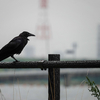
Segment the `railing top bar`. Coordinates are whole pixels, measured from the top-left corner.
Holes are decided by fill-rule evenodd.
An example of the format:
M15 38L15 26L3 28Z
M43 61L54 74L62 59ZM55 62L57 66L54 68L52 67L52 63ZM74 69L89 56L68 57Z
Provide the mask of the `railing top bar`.
M100 68L100 60L80 60L76 61L45 61L31 62L24 62L10 63L0 63L0 68L44 68L42 67L47 68Z

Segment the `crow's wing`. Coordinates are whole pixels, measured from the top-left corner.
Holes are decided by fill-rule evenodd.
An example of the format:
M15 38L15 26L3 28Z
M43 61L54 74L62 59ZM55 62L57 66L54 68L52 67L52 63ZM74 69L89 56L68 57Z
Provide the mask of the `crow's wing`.
M13 39L0 50L0 61L7 58L8 57L16 53L16 49L21 45L22 41L19 37L16 37Z

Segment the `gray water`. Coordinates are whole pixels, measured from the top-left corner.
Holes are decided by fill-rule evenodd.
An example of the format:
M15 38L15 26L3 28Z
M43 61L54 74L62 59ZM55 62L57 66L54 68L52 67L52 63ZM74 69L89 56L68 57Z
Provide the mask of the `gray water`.
M0 85L1 92L0 95L0 100L48 100L48 86L46 85L22 85L16 84L18 85ZM60 88L60 100L98 100L94 97L90 95L92 94L88 91L88 87L86 86L75 86L65 87L61 85Z

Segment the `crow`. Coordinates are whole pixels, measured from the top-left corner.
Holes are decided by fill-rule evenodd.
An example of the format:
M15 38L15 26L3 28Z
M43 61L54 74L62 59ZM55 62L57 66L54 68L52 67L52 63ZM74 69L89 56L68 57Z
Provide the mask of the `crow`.
M14 38L0 50L0 61L1 61L9 57L11 57L16 61L14 62L18 62L18 61L14 56L14 54L20 54L22 51L24 47L25 47L29 40L27 37L31 36L35 36L35 35L30 33L26 31L23 31L23 32L19 34L20 35Z

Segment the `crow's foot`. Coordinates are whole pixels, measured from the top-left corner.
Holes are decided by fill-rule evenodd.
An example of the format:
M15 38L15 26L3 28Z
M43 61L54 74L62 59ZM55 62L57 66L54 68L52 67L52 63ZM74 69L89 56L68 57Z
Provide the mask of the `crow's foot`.
M14 63L21 62L17 60L16 60L12 62Z

